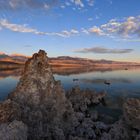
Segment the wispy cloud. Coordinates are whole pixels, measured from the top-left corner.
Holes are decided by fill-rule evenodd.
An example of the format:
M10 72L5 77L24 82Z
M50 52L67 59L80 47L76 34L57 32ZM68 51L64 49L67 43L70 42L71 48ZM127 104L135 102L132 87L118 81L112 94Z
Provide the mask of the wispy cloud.
M1 19L0 22L0 27L3 28L7 29L14 32L26 33L30 33L38 35L43 35L54 36L65 37L69 37L73 35L78 35L79 33L79 31L74 29L69 30L71 31L64 30L60 32L46 32L42 31L44 32L38 30L34 28L27 27L27 25L24 25L14 24L5 19Z
M58 0L51 0L53 1L47 0L42 1L40 0L0 0L0 9L8 9L10 10L14 9L14 10L23 8L38 9L48 9L55 5L56 5L56 4Z
M73 52L80 53L92 53L105 54L109 54L107 53L112 54L120 54L129 53L133 51L133 49L114 49L106 48L101 46L97 46L97 47L88 48L84 48L77 50L76 50Z
M89 6L94 6L94 4L95 0L87 0Z
M62 2L59 0L0 0L0 10L19 10L27 8L35 10L38 9L42 9L47 10L55 6L62 8L64 8L68 6L71 6L77 8L83 8L87 6L94 6L94 1L96 0L65 0Z
M68 37L76 35L86 34L87 35L91 35L93 34L99 36L107 36L114 39L119 40L119 39L127 41L128 40L132 41L137 40L139 40L140 36L140 16L132 17L125 18L121 20L113 19L108 22L108 23L100 25L101 26L95 26L88 28L81 28L81 30L72 29L68 30L64 30L59 32L52 32L40 31L37 29L30 27L29 27L25 24L22 25L18 24L12 23L6 19L0 19L0 30L4 29L2 28L8 29L15 32L28 33L32 33L38 35L46 35L53 36ZM87 20L91 20L93 18L91 18Z
M69 6L71 6L74 11L77 9L79 10L83 10L81 9L88 7L86 6L93 7L94 5L95 0L65 0L64 3L61 4L64 5L59 7L63 8Z
M43 36L44 32L37 31L36 29L30 28L25 25L20 25L11 23L7 20L5 19L1 19L0 22L0 26L1 28L5 28L15 32L27 33L42 34Z
M84 7L84 2L83 4L82 0L71 0L71 2L78 6L83 7Z

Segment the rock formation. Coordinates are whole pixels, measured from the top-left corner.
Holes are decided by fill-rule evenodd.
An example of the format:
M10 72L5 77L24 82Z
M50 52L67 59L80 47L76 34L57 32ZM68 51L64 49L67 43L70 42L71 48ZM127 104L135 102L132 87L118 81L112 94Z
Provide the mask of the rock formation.
M0 139L3 140L26 140L27 138L27 126L21 122L20 121L16 121L16 120L10 123L6 123L0 124Z
M28 124L29 130L29 138L32 139L44 139L42 138L52 139L52 137L58 137L58 139L62 139L64 136L63 127L64 129L65 125L61 126L67 121L67 117L68 115L70 119L74 119L73 113L73 109L72 111L71 105L67 100L65 96L65 94L60 82L55 80L52 73L51 69L48 63L48 57L47 57L45 52L41 50L38 53L34 54L32 58L27 61L24 68L23 75L20 80L19 84L18 84L16 89L9 97L10 99L18 104L22 110L21 117L18 119L21 120L26 124ZM67 126L64 130L67 131Z
M9 99L4 102L0 103L0 123L4 123L12 121L19 118L21 115L21 110L19 106L16 102L14 102Z
M24 70L21 78L14 92L9 95L7 100L1 103L0 104L0 138L3 140L67 140L118 140L128 140L132 138L138 140L140 133L139 129L138 124L134 123L136 118L139 123L139 101L128 101L124 106L124 116L117 122L111 125L108 125L102 122L98 118L98 112L92 112L92 113L88 110L90 105L96 105L102 102L105 95L104 93L97 93L94 91L86 90L82 90L78 87L76 87L66 93L63 89L60 81L55 81L53 74L48 62L48 58L46 55L45 51L40 50L39 52L35 54L26 62ZM131 112L136 115L131 115ZM133 132L131 131L133 128Z
M72 104L73 107L75 111L79 111L84 112L87 110L88 106L95 104L98 104L102 102L104 97L105 97L106 94L104 92L98 93L97 93L94 91L88 90L90 89L82 90L77 86L73 88L69 91L68 91L66 95L68 99Z
M124 111L122 112L124 112L124 116L126 123L132 127L132 128L139 129L140 131L140 99L128 99L124 104L124 108L123 106Z

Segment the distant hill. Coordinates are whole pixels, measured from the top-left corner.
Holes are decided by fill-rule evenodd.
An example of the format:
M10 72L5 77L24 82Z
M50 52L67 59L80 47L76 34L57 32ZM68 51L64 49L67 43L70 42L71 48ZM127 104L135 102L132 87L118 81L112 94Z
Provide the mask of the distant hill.
M0 56L0 61L7 62L13 62L20 63L24 63L29 57L22 55L12 54L14 55L6 55L8 54L1 53Z
M65 56L59 56L61 57L50 58L50 63L53 65L67 65L65 66L72 65L78 65L76 66L81 65L87 66L85 65L90 66L95 66L110 65L140 65L140 63L128 62L121 62L117 61L105 60L104 59L100 60L96 60L84 58L73 57Z
M60 56L58 57L51 57L49 60L50 65L52 65L52 67L56 67L73 68L89 67L104 68L116 68L125 67L136 66L140 66L140 64L139 63L129 62L123 62L107 60L101 59L103 60L96 60L84 58L75 57L65 56ZM4 68L8 67L8 68L13 66L14 67L20 66L24 65L25 62L29 57L22 55L16 54L12 55L8 55L3 53L0 53L0 69L6 67Z

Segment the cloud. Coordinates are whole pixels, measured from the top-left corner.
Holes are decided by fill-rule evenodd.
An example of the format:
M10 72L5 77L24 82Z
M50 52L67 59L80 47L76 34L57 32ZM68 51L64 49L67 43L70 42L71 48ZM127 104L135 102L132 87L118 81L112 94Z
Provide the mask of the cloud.
M126 18L120 21L116 19L113 19L109 21L109 22L98 27L97 26L93 26L93 27L86 30L90 33L95 33L97 35L115 36L118 36L126 38L131 38L136 37L140 38L140 16L136 16L136 17L131 16L131 17Z
M87 29L83 28L81 28L81 32L85 34L89 35L89 31Z
M83 7L84 7L84 2L83 4L82 0L71 0L71 2L78 6Z
M61 33L52 33L52 35L56 35L62 37L69 37L73 35L78 35L79 33L79 31L74 29L72 29L69 31L65 30L60 32Z
M123 40L124 38L125 42L127 40L133 41L134 40L139 40L140 38L140 16L135 16L137 17L130 16L132 17L125 18L121 20L115 19L110 20L108 23L100 25L101 26L95 26L88 28L82 28L79 30L73 29L60 31L58 32L52 32L40 31L37 29L29 27L28 26L23 24L23 25L12 23L6 19L0 19L0 30L4 29L3 28L16 32L27 33L31 33L39 35L55 36L64 37L69 37L71 36L84 34L87 35L91 35L93 34L99 36L107 36L114 39L119 40L119 39ZM89 20L91 20L90 18Z
M7 9L11 10L15 9L14 10L23 8L38 9L48 9L55 5L56 5L57 1L58 0L51 0L53 1L47 0L43 0L45 1L39 0L0 0L0 9Z
M0 22L0 28L4 28L14 32L27 33L31 33L37 35L41 35L54 36L65 37L69 37L73 35L78 35L79 33L79 31L75 29L71 29L70 31L64 30L60 32L43 32L38 30L34 28L27 27L27 25L24 25L14 24L5 19L1 19Z
M91 28L87 31L90 33L98 35L104 35L104 33L99 27L95 26Z
M42 32L40 32L35 29L27 27L25 26L27 25L20 25L11 23L7 20L5 19L1 19L0 22L0 26L1 28L5 28L15 32L29 33L40 34L45 34Z
M25 10L28 10L29 9L31 13L31 10L37 10L35 9L39 10L37 9L45 10L52 9L50 8L55 7L63 9L67 7L71 7L73 9L82 10L82 9L87 7L88 6L94 6L94 1L96 0L63 0L65 1L57 0L0 0L0 10L5 10L3 11L11 10L15 10L13 11L17 10L19 11L27 9Z
M67 1L64 3L68 6L71 6L73 3L77 8L78 6L78 10L80 10L85 7L87 6L91 6L89 7L94 6L94 1L96 0L69 0L69 2ZM74 6L73 8L75 8Z
M89 6L94 6L94 0L87 0Z
M96 46L98 47L87 48L83 48L78 50L76 50L73 52L80 53L90 53L105 54L120 54L129 53L133 51L133 49L111 49L100 46Z

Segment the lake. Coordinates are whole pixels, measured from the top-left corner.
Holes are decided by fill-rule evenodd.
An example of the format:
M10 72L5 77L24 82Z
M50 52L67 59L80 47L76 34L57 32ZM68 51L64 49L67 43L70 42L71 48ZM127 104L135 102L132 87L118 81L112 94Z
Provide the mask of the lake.
M80 73L80 70L79 72L75 74L72 72L68 74L66 74L66 72L60 74L60 73L55 72L54 76L56 80L61 80L62 86L63 84L64 89L68 90L75 86L79 85L81 87L80 88L84 89L88 88L94 90L98 91L96 92L104 91L108 94L107 95L105 99L107 107L103 106L101 106L97 107L98 111L100 112L104 112L109 115L111 114L115 116L119 116L121 113L122 106L124 101L128 98L131 97L136 98L140 98L140 69L138 68L136 69L124 70L104 71L88 71ZM20 76L20 70L2 70L4 71L0 71L0 100L4 100L10 92L12 92L15 88L19 80ZM106 82L110 83L110 85L105 84Z

